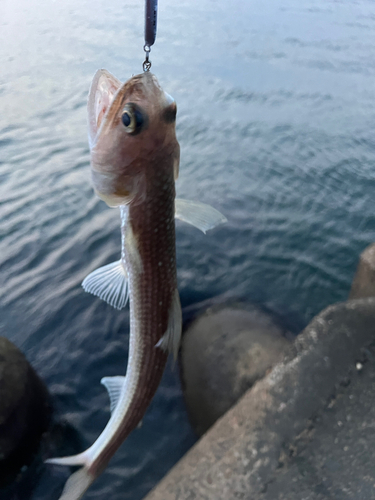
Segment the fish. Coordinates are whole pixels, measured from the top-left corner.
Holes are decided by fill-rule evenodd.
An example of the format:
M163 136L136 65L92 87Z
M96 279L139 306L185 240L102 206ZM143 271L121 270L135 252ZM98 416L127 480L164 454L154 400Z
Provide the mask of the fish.
M109 393L111 415L107 424L95 442L85 451L74 456L48 459L46 463L70 466L82 466L66 482L60 500L78 500L105 469L113 455L126 438L140 423L159 385L169 352L176 360L181 339L182 315L177 283L175 231L175 217L191 224L204 232L226 221L225 217L214 208L199 202L176 198L175 182L179 172L180 150L176 135L176 118L177 108L175 100L161 88L156 77L150 71L134 76L124 83L103 68L94 75L88 98L88 121L92 184L96 193L110 207L119 207L121 222L121 256L119 260L95 270L86 277L82 284L83 288L118 309L123 309L129 300L130 314L129 352L126 376L104 377L101 381Z

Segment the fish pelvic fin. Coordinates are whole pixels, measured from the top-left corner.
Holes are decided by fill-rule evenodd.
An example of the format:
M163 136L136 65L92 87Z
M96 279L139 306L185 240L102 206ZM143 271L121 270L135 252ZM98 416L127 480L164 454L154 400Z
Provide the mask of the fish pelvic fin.
M185 222L190 224L199 229L204 233L223 223L227 222L226 217L217 210L209 205L194 201L176 198L175 203L175 217Z
M156 346L163 350L173 354L174 360L176 361L180 344L181 339L182 327L182 315L179 295L177 289L176 289L173 297L171 306L169 311L169 315L167 331L165 333L157 343Z
M84 467L72 474L67 481L64 488L59 500L80 500L83 496L86 491L96 478L89 473L86 467Z
M117 309L122 309L127 303L129 296L127 273L122 261L120 260L99 268L94 271L87 276L82 283L82 286L85 291L98 297Z

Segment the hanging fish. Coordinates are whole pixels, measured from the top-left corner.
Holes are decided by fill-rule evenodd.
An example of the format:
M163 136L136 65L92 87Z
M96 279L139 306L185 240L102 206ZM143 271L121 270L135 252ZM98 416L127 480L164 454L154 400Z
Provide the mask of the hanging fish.
M76 456L48 459L48 463L83 467L72 475L67 482L60 500L79 500L94 480L103 472L112 456L132 430L139 424L159 385L169 352L177 357L181 336L182 320L176 275L175 232L175 216L205 231L226 221L225 217L212 207L196 202L175 199L175 187L179 166L179 145L175 136L176 103L160 86L155 76L148 71L135 76L123 84L106 70L99 70L94 77L89 94L88 113L92 179L96 193L111 207L120 207L122 239L121 259L94 271L83 282L84 289L96 295L118 309L124 307L128 299L130 303L130 335L129 356L126 376L106 377L100 381L108 389L111 405L111 416L106 427L91 447Z

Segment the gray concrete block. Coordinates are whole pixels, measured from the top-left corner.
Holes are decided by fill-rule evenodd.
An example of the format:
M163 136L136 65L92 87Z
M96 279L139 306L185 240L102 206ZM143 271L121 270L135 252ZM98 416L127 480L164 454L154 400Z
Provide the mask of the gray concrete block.
M208 309L189 325L183 336L181 355L182 374L184 394L190 419L196 432L201 435L239 399L255 382L263 377L282 358L291 343L284 336L285 332L269 315L255 307L249 305L246 310L242 305L221 306Z
M330 306L315 318L295 341L292 352L283 362L276 365L268 375L253 386L232 409L219 419L216 423L170 472L145 499L150 500L225 500L244 499L259 500L283 498L291 500L330 498L372 499L372 486L375 482L375 470L367 469L365 478L359 466L354 473L365 484L370 485L367 490L368 496L357 497L348 493L344 496L338 496L335 492L339 484L332 481L327 494L322 485L319 493L320 476L314 478L314 471L307 461L301 470L310 481L303 492L291 486L296 476L292 476L271 496L267 496L285 463L285 456L299 436L308 435L310 423L319 415L325 415L331 402L337 395L340 387L344 387L353 369L362 362L364 349L375 339L375 299L367 298ZM326 467L336 468L335 460L327 460ZM375 394L373 386L369 394ZM354 467L354 456L350 466ZM373 395L370 405L375 402Z
M10 481L22 466L30 461L32 455L38 447L42 434L48 427L51 411L47 389L19 349L4 337L0 337L0 487Z
M375 242L369 246L361 253L359 263L352 284L351 290L349 295L349 299L354 299L368 297L375 297Z

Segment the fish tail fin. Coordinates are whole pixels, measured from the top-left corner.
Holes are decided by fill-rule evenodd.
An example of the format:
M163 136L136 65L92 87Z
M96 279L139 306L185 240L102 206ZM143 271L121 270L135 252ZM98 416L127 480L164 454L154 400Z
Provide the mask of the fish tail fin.
M71 456L63 457L57 457L48 459L44 462L46 463L58 465L75 466L89 466L90 462L89 449L79 454Z
M83 467L73 474L70 477L65 484L64 489L59 500L80 500L89 486L94 482L95 478L88 470L91 463L90 448L89 448L82 453L68 457L49 458L45 463L57 465L83 465Z
M58 465L73 466L78 466L83 465L83 467L71 475L67 481L61 496L58 500L77 500L81 499L85 492L96 478L93 475L89 473L89 467L91 463L91 459L90 448L79 454L72 456L46 459L46 463Z
M80 500L83 496L86 491L92 483L94 481L95 477L89 474L87 467L83 467L71 475L67 481L64 488L59 500Z

